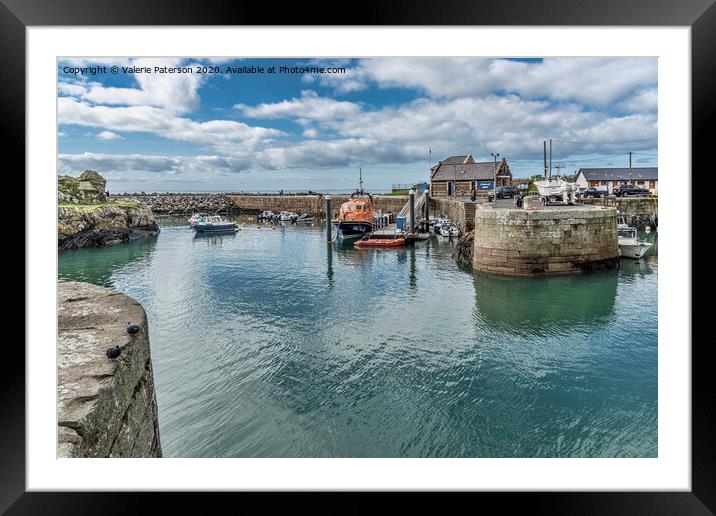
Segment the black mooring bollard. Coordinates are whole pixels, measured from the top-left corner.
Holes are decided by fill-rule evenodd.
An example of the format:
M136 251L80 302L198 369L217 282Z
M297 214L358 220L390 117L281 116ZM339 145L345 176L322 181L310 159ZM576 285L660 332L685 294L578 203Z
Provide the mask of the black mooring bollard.
M330 243L332 242L332 232L331 209L331 199L330 195L325 195L325 205L326 227L326 234L327 242Z

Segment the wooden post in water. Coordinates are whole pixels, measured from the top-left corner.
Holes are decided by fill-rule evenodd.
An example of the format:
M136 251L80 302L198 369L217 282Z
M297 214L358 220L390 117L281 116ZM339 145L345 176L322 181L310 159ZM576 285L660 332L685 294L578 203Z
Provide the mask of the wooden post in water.
M409 193L409 202L410 224L410 232L415 235L415 190L411 189Z
M326 225L326 234L327 242L330 243L332 242L332 224L331 217L332 219L331 212L331 199L330 195L325 195L325 203Z

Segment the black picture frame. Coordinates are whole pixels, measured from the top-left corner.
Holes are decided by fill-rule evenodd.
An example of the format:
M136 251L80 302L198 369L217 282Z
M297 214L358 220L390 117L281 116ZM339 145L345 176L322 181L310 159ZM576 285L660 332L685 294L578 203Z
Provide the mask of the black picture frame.
M120 2L105 0L0 0L0 60L5 81L0 91L6 149L25 149L25 29L30 26L139 25L317 25L413 25L686 26L691 27L692 99L692 119L692 170L712 170L708 158L710 128L714 115L716 81L716 6L713 0L506 0L495 2L456 0L402 2L384 0L357 4L354 12L326 20L331 11L320 4L288 3L279 6L265 2L242 2L218 0L202 3L183 0L124 0ZM536 493L481 493L480 497L499 503L504 509L527 508L531 513L570 514L712 514L716 513L716 430L713 423L715 385L709 353L710 340L692 340L692 492ZM174 503L187 510L191 505L187 493L89 493L25 492L25 355L23 349L14 344L14 356L6 352L0 377L0 406L3 410L0 431L0 510L12 514L124 514L147 509L153 496L159 496L164 510ZM691 321L684 321L684 339L691 340ZM212 506L232 495L212 495ZM15 170L24 170L24 153L18 152L19 162ZM208 507L198 502L203 511Z

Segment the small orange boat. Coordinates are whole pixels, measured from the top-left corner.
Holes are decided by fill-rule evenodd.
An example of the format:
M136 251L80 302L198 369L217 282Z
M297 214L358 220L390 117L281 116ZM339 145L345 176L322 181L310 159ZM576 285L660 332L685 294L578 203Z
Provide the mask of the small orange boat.
M359 241L354 244L354 247L359 248L366 248L397 247L403 246L405 243L405 239L401 237L399 238L366 238Z

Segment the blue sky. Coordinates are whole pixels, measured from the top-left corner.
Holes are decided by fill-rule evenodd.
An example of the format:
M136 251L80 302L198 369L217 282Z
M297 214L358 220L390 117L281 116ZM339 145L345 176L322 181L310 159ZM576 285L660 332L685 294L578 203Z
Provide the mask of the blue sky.
M127 58L123 59L66 59L58 62L58 173L76 175L89 168L107 177L109 191L202 191L349 190L355 186L360 166L368 190L389 191L391 184L427 180L430 149L433 161L470 152L477 161L490 161L492 151L506 158L516 178L541 173L543 140L553 138L552 162L568 172L584 167L628 165L628 152L633 151L633 166L654 166L657 162L657 58L566 58L528 59L446 58L278 59ZM192 73L161 73L157 67L186 67ZM238 67L263 67L264 73L238 73ZM304 67L334 69L337 73L305 72ZM152 73L133 73L124 67L149 67ZM218 73L197 73L197 66L218 68ZM107 66L106 72L92 74L91 66Z

